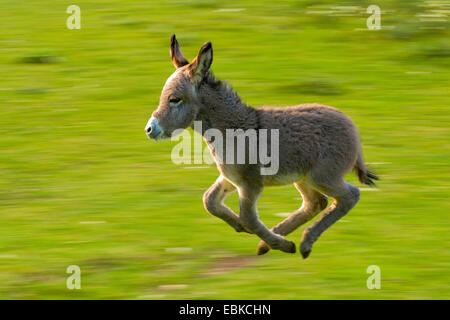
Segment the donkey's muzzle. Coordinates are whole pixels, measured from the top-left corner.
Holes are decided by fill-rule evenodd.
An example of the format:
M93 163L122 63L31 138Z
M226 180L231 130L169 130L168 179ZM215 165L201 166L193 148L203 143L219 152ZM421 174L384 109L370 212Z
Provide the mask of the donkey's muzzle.
M151 139L157 139L163 132L163 130L161 128L158 123L158 119L157 119L152 116L148 122L145 128L146 135Z

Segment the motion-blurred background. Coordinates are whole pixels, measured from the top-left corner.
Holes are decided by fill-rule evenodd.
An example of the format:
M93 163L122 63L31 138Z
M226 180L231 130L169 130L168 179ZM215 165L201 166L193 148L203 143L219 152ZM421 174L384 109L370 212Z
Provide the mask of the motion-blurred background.
M163 1L75 0L67 1L1 1L0 14L0 299L107 299L318 299L430 299L449 299L450 240L449 219L449 110L450 64L449 25L450 1L267 1L173 0ZM173 69L169 56L169 37L175 32L185 55L192 59L205 41L212 41L214 48L213 70L219 79L228 79L249 105L293 105L311 101L334 106L351 116L361 131L365 160L382 179L375 190L363 187L352 174L347 178L361 187L361 201L351 212L321 237L308 260L274 250L262 257L255 256L258 239L253 235L235 233L230 227L204 210L201 196L219 175L214 165L173 165L170 152L177 142L150 142L144 134L144 125L157 106L161 89ZM293 186L267 188L258 204L261 218L270 228L301 205L301 198ZM381 7L381 30L367 30L367 8L371 3ZM81 270L81 290L66 289L67 266L78 265ZM68 30L66 7L74 4L81 8L81 30ZM368 290L366 268L374 264L381 268L381 290ZM299 243L304 226L287 238ZM238 210L236 194L226 204Z

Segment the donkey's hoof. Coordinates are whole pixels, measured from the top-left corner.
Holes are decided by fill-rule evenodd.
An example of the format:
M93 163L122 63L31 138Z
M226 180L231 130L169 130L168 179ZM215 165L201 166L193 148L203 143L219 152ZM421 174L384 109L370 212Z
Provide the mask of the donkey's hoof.
M296 248L295 243L286 240L286 245L283 245L283 248L281 248L281 251L289 253L294 253L296 252Z
M307 242L303 241L300 245L300 252L304 260L305 259L306 259L310 254L312 250L312 244L311 244Z
M303 259L305 259L310 255L311 251L312 250L308 251L301 251L301 252Z
M257 255L262 255L270 251L270 248L265 242L261 240L258 246L257 251Z

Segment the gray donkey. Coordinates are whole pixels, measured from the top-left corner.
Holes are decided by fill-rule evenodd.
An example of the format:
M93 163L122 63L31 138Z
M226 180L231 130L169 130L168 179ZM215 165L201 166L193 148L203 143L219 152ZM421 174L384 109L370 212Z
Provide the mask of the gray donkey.
M240 96L226 84L214 78L210 69L213 57L212 43L208 42L203 45L195 59L190 63L183 55L174 34L170 43L170 54L176 70L168 79L163 88L158 108L152 115L145 129L147 136L156 140L170 138L175 129L191 127L195 129L194 121L200 121L202 125L200 131L216 162L220 175L216 182L204 193L203 202L207 211L225 221L238 232L254 233L261 239L256 254L264 254L272 248L295 254L296 244L283 238L314 217L328 206L328 196L335 199L332 205L309 227L304 230L300 246L302 257L307 258L320 235L353 208L361 196L358 188L344 180L345 174L355 169L361 182L368 185L374 185L372 179L379 179L376 175L369 171L364 164L359 135L352 120L334 108L318 104L304 104L296 106L279 108L253 108L241 102ZM227 129L257 130L264 129L279 129L279 169L275 175L262 175L260 168L264 165L260 162L238 164L219 161L211 139L205 136L205 132L212 127L225 135ZM260 221L256 204L265 186L283 185L293 183L301 194L303 201L301 207L270 230ZM240 212L239 216L224 204L224 199L236 189L239 195Z

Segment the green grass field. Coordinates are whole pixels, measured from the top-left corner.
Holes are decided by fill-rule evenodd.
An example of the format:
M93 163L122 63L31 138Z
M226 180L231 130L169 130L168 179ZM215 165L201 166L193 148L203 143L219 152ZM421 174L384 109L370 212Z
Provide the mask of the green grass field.
M220 1L210 0L128 1L110 0L46 1L4 1L1 8L0 55L0 269L0 299L446 299L450 298L450 232L449 228L450 88L449 2L397 1L368 2L298 1ZM275 251L256 257L257 236L235 233L228 225L204 211L201 195L219 175L215 166L180 166L172 163L170 153L176 142L152 142L144 135L144 125L157 106L162 85L174 70L169 57L169 37L176 32L185 55L193 59L204 41L212 41L214 48L213 70L218 78L228 80L250 106L287 105L314 102L335 106L353 118L361 133L366 162L382 178L375 190L360 185L352 174L347 178L362 188L359 205L321 237L308 259ZM282 219L278 214L299 208L302 199L292 185L266 189L259 203L260 218L270 227ZM369 4L378 4L382 10L382 31L367 31L365 10ZM81 30L68 30L66 8L73 3L81 7ZM81 290L66 289L67 266L78 265L81 269ZM381 290L368 290L366 268L372 264L381 267ZM298 244L304 226L287 238ZM438 19L420 18L434 10L442 10ZM226 203L237 210L237 195L233 195Z

